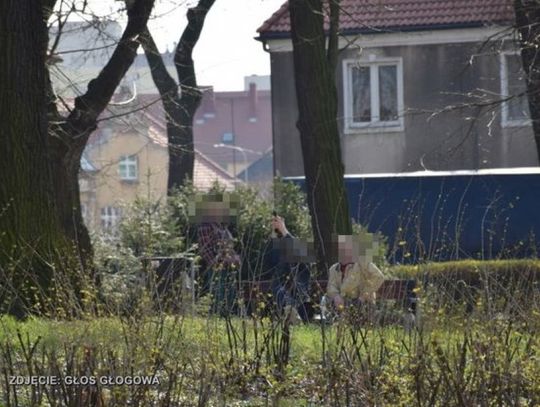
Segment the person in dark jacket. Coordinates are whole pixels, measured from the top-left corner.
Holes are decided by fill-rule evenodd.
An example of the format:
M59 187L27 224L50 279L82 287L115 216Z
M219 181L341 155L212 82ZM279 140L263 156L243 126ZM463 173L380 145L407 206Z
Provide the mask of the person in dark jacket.
M308 319L307 312L304 305L309 301L310 269L309 264L311 260L308 243L294 237L287 229L283 218L274 213L271 224L273 233L272 244L266 265L272 272L272 292L277 310L292 322L297 322Z

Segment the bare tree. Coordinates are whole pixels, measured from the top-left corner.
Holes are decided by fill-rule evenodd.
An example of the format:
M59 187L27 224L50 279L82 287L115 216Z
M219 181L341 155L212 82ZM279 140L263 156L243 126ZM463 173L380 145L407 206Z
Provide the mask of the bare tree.
M55 183L55 196L58 203L58 211L61 223L67 236L76 242L83 264L89 262L91 257L91 245L88 233L83 221L80 209L80 200L78 178L81 157L90 135L97 127L97 119L107 106L120 82L136 57L136 52L139 45L139 37L145 26L153 6L154 0L137 0L127 9L128 19L127 25L110 59L96 78L89 82L87 92L75 99L75 106L65 118L61 116L55 103L50 102L51 158ZM54 97L51 86L49 80L49 94Z
M89 236L81 216L78 177L81 156L89 136L96 127L98 117L106 107L120 81L134 60L139 43L138 37L145 27L155 0L136 0L128 10L128 24L111 58L98 76L89 83L87 92L75 99L75 105L66 118L60 114L52 87L46 62L48 35L46 23L55 5L55 0L43 0L39 2L10 1L0 3L0 76L2 80L0 110L4 128L0 145L4 158L0 175L1 206L0 227L0 265L3 283L17 293L20 302L29 307L40 300L31 292L36 289L46 298L53 270L61 264L63 254L67 257L75 250L81 271L92 271L92 250ZM74 284L81 280L80 276L73 276Z
M161 96L166 118L169 155L168 189L169 193L183 184L186 179L193 179L194 162L193 119L202 97L202 93L197 84L192 53L202 31L207 14L216 0L200 0L196 6L189 9L187 13L188 23L180 39L175 52L174 61L180 86L180 96L178 92L178 85L168 72L153 38L147 28L143 34L141 42L150 67L153 80Z
M294 68L299 118L297 124L300 134L307 190L308 204L310 210L319 266L325 271L332 258L332 234L351 234L351 226L344 180L344 167L342 162L339 133L337 122L337 92L334 78L338 51L339 0L330 1L330 23L328 49L325 45L324 16L322 0L290 0L289 5L293 46Z

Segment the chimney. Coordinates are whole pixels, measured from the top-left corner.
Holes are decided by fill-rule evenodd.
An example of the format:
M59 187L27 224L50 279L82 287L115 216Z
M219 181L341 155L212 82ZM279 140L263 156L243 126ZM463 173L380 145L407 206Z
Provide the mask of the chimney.
M216 114L215 101L215 96L214 91L212 85L204 90L203 96L202 107L202 111L204 118L214 118Z
M249 99L249 121L253 123L257 121L257 104L258 100L257 89L256 83L252 82L250 82L249 87L249 91L248 95Z

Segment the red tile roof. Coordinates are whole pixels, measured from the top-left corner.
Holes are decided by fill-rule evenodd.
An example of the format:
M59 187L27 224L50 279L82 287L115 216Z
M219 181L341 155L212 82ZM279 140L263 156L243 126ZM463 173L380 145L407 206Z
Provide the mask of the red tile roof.
M345 33L375 32L379 31L398 30L408 31L448 27L479 26L489 24L507 24L514 21L514 14L511 0L341 0L340 30ZM290 23L288 9L288 2L286 2L257 30L260 34L262 39L276 37L287 37L290 30Z
M272 131L271 94L269 90L257 90L257 95L255 106L253 106L249 90L242 91L219 92L208 89L203 94L202 102L196 113L193 127L195 148L216 163L225 168L231 167L234 162L234 158L243 166L243 154L230 149L222 148L214 148L215 144L223 143L223 133L235 133L235 145L252 151L264 151L272 145ZM138 99L141 106L149 106L145 110L147 118L151 120L153 124L164 130L166 129L165 114L159 96L139 94ZM249 164L258 158L258 155L246 152ZM257 121L249 120L256 114Z
M204 191L209 190L213 185L215 181L219 182L226 190L233 190L235 187L235 183L241 183L240 179L236 179L228 173L219 165L196 149L195 149L194 172L194 183L197 188ZM148 132L149 139L154 143L163 148L167 148L168 144L166 133L166 128L160 125L153 124L155 126L150 126ZM145 115L150 118L149 114Z
M210 190L216 181L227 190L230 191L235 189L236 183L242 184L242 181L233 177L225 171L217 164L203 154L196 150L195 152L194 173L194 183L197 188L204 191Z

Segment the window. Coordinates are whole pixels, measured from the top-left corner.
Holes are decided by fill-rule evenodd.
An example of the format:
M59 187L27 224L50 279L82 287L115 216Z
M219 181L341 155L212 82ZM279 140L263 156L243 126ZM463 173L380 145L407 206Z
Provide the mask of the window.
M81 212L83 220L86 225L88 225L89 217L89 212L87 204L83 203L81 203Z
M121 208L108 206L101 208L101 226L102 230L107 231L114 231L120 220L121 216Z
M136 155L131 155L129 156L121 156L119 163L119 173L121 180L133 181L138 179L138 163Z
M362 129L382 128L384 130L403 130L403 94L402 63L400 59L379 59L371 61L344 60L344 106L346 131L352 132Z
M529 116L528 104L528 100L525 94L526 89L525 78L525 73L523 69L520 55L516 53L503 53L501 56L501 93L503 98L515 96L502 104L502 123L504 127L513 126L520 126L527 125Z
M228 144L232 144L234 141L234 137L233 133L227 132L223 134L222 138L222 142Z
M79 188L80 192L85 192L89 191L89 182L88 180L83 178L79 178Z

